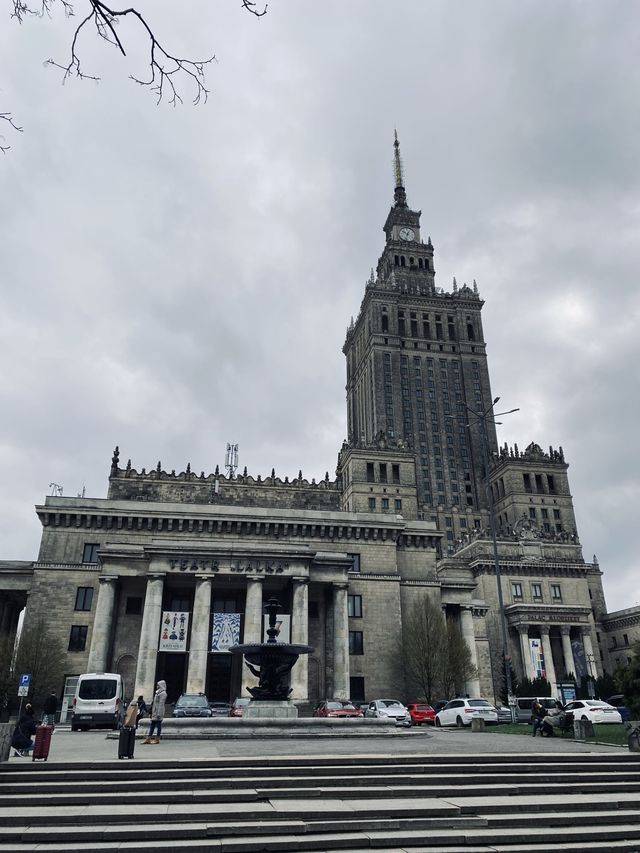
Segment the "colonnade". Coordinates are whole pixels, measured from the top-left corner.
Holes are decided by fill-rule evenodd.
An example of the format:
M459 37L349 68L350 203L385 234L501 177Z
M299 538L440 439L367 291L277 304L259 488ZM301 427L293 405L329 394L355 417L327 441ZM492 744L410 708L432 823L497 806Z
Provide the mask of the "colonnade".
M152 696L155 690L155 680L165 578L165 574L148 574L138 653L136 679L134 695ZM214 577L197 578L193 605L186 685L186 692L196 693L205 691L208 657L211 641L210 617ZM347 592L347 583L334 583L332 599L333 631L333 689L330 694L337 699L349 699L349 648ZM115 611L117 576L100 576L99 587L88 664L88 671L99 671L107 668ZM262 643L264 577L246 578L243 643ZM308 577L293 577L292 586L291 643L308 645ZM292 699L305 702L308 698L308 657L302 654L292 670ZM245 687L254 685L258 680L243 664L242 693L248 695Z
M573 626L580 632L587 664L595 661L590 627L586 625L575 626L567 625L561 625L560 627L564 667L567 676L571 677L575 676L576 668L573 651L571 644L571 631ZM545 673L547 681L553 684L557 683L557 677L553 657L550 638L550 626L542 624L534 626L539 631L544 661ZM531 626L527 624L521 624L516 627L519 635L524 674L527 679L532 680L536 677L531 656L529 631Z

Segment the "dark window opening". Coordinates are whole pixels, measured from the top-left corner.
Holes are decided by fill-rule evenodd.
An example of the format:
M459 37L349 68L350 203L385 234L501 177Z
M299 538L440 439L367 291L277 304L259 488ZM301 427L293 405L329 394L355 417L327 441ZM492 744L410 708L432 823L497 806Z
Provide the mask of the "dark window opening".
M348 595L348 616L354 618L362 618L363 613L362 606L362 596L354 594L352 595Z
M386 463L379 463L379 475L381 483L387 483L387 467Z
M99 544L93 543L85 543L84 545L82 563L98 563L98 556Z
M360 573L361 569L360 560L360 556L359 552L354 554L346 554L350 559L351 557L352 565L349 571L353 572Z
M382 316L382 332L384 333L388 332L388 315L384 314Z
M374 463L368 462L366 464L366 478L367 482L375 482L374 467Z
M126 598L125 613L131 615L140 615L142 612L142 597L136 596L129 596Z
M75 625L71 627L68 647L68 651L77 652L85 651L88 628L88 626L81 626Z
M349 655L363 655L363 631L349 631Z
M392 464L392 480L394 484L400 484L400 468L399 464Z
M75 606L75 611L89 611L91 610L93 594L93 587L78 587L76 595Z

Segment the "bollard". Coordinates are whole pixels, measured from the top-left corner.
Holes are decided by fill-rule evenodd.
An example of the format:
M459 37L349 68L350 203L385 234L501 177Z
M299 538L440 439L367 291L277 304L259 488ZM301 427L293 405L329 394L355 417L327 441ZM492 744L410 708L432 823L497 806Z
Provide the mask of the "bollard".
M640 752L640 721L626 721L624 725L629 751L636 752Z
M471 728L472 732L481 732L485 731L485 720L481 718L472 718L471 724Z
M584 740L588 737L594 737L593 723L588 720L574 720L573 726L574 728L574 738L577 740Z
M5 723L0 723L0 762L4 762L8 760L10 754L12 734L15 727L15 722L7 722Z

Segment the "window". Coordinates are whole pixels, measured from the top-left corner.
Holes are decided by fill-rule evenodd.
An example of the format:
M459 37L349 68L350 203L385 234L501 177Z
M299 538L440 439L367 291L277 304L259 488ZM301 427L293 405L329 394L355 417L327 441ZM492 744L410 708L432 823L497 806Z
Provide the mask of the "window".
M226 598L225 599L219 598L213 600L213 612L218 613L236 613L238 612L236 599ZM184 608L170 608L173 610L188 610L189 606Z
M363 631L349 631L349 655L363 655Z
M388 511L389 507L389 499L387 498L381 498L381 507L383 511Z
M533 583L531 587L532 591L532 596L534 601L542 601L542 585L538 583Z
M524 488L525 492L532 492L532 488L530 475L528 473L524 473L523 476L523 480Z
M88 628L88 626L83 626L75 625L71 627L68 650L74 652L80 652L85 650Z
M562 595L561 586L558 584L551 584L551 597L554 602L558 602L562 601Z
M125 613L131 615L140 615L142 612L142 597L136 596L128 596L126 600Z
M346 555L352 560L352 565L349 571L353 572L360 573L361 569L360 558L360 553L351 553Z
M627 646L629 645L629 641L628 636L627 634L623 634L623 637L624 645Z
M544 520L548 519L549 515L548 516L548 511L546 508L542 508L541 511L541 515Z
M376 498L374 497L369 497L368 500L368 509L371 511L375 511L376 507Z
M538 474L535 474L535 477L536 491L540 492L544 492L542 481L542 475Z
M387 482L387 467L386 463L379 463L379 472L380 482L385 483Z
M393 483L398 484L400 483L400 468L399 464L392 464L392 479Z
M399 513L402 509L402 500L400 499L395 499L395 510Z
M84 563L98 563L98 556L99 544L95 543L85 543L84 545L82 561Z
M167 609L171 611L184 612L190 611L191 607L190 603L190 599L186 597L175 596L169 600L169 606ZM217 612L236 612L234 607L229 610L222 611L222 610Z
M523 593L522 584L518 582L512 582L511 586L512 596L514 600L523 600Z
M366 476L367 482L375 482L374 471L374 464L367 461L366 466Z
M560 510L558 509L554 509L553 512L553 516L555 520L560 520Z
M362 595L349 594L348 597L348 616L355 618L362 618Z
M547 475L547 480L548 490L550 494L554 494L556 490L555 489L554 475Z
M534 507L530 507L529 510L529 517L530 519L535 521L536 519L536 510Z
M93 587L78 587L76 595L75 606L75 611L89 611L91 610L93 594Z

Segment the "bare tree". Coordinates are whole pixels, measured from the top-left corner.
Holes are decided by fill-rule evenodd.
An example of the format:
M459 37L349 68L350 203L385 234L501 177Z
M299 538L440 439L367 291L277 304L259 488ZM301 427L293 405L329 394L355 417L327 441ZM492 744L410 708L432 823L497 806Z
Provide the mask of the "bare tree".
M444 646L446 632L444 618L441 610L427 594L415 602L403 624L400 653L404 668L407 686L419 691L421 697L430 702L435 698L435 692L440 683L443 657L445 653Z
M17 690L17 678L20 673L29 673L31 677L29 700L36 710L40 709L44 700L52 691L59 692L64 672L63 668L64 652L63 645L58 638L47 631L43 620L38 620L22 630L15 658L11 688L15 685Z
M56 6L61 7L66 17L74 18L76 6L80 4L83 8L82 17L75 27L71 38L70 55L66 63L50 59L46 63L63 70L63 83L71 76L95 80L100 78L86 71L81 63L80 44L87 31L91 31L100 38L115 47L123 57L127 56L125 47L126 39L122 28L125 23L131 24L130 36L134 29L142 30L147 40L148 75L143 78L131 74L130 79L141 86L148 87L155 95L159 104L165 97L174 106L184 102L179 88L185 83L191 90L191 96L194 106L206 100L209 93L206 83L205 70L217 58L213 54L207 58L197 60L179 56L160 40L148 19L135 7L115 8L100 0L81 0L77 3L69 0L11 0L12 8L11 17L22 24L31 16L50 16ZM258 19L267 13L267 4L262 7L252 0L241 0L241 8ZM5 112L0 115L14 131L22 130L13 120L11 113ZM10 146L0 144L0 151L6 152ZM5 139L0 135L0 143Z
M472 662L471 651L462 634L460 626L454 620L447 620L446 629L445 645L440 686L445 697L449 697L462 694L466 682L477 675L477 670Z

